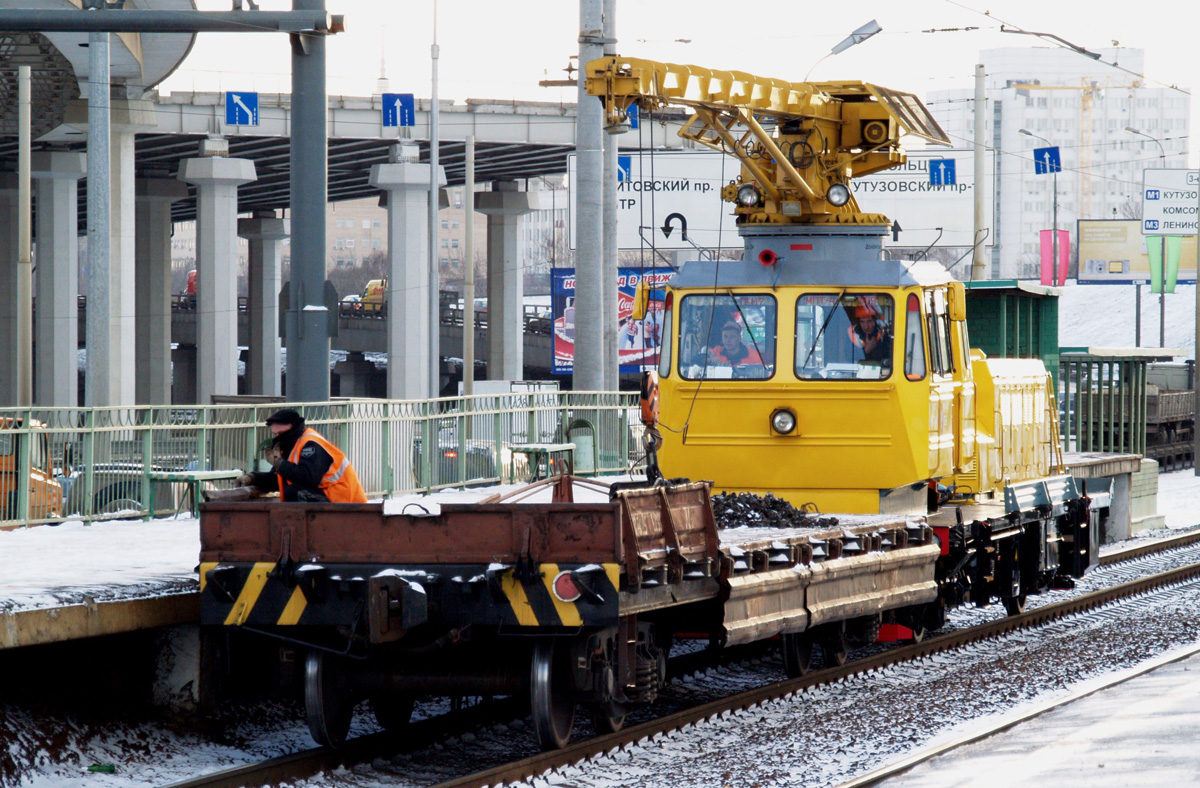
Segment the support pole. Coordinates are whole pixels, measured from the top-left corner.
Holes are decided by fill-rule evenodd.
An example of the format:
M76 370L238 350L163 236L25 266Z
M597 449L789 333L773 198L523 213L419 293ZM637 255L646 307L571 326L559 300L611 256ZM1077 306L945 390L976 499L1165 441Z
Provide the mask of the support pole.
M31 230L32 212L31 171L31 71L29 65L18 66L19 141L18 148L19 257L17 271L17 406L31 407L33 399L33 385L32 345L33 337L32 302L32 235Z
M109 281L110 277L110 229L109 212L110 190L110 148L109 33L90 33L89 38L88 158L87 199L88 267L86 342L89 359L109 359L108 337L110 317ZM109 366L105 363L88 363L85 368L85 404L91 407L108 405L110 397Z
M1060 283L1058 282L1059 260L1059 238L1057 230L1058 199L1057 184L1057 168L1053 174L1052 189L1053 187L1052 218L1052 265L1051 269L1053 286L1058 287Z
M441 373L440 352L440 281L438 261L439 249L438 215L439 211L439 146L438 66L439 48L437 41L437 0L434 0L433 41L431 48L431 71L432 75L430 117L430 154L429 245L428 250L430 323L429 328L429 398L440 397L440 377Z
M287 365L286 396L292 402L326 402L330 393L330 341L327 309L324 297L326 274L327 147L326 44L324 36L293 34L292 41L291 211L293 238L286 324ZM294 11L325 11L325 0L293 0Z
M1164 292L1160 292L1160 343L1160 347L1164 348L1166 347L1165 340L1165 283L1164 286Z
M603 175L601 186L603 195L602 212L602 242L603 256L601 276L603 349L603 390L614 391L619 390L618 303L617 285L618 273L617 216L617 199L615 185L617 180L618 142L620 134L603 134ZM617 56L615 26L616 0L603 0L603 51L605 56Z
M983 64L977 64L975 68L974 135L974 244L970 277L972 281L980 281L988 279L984 258L985 219L984 215L985 177L984 172L986 113L987 103L986 98L985 69Z
M474 221L475 206L474 202L475 180L475 135L467 135L465 142L464 223L465 235L465 252L466 262L464 288L463 341L463 392L465 396L472 396L474 392L475 336L475 308Z
M575 391L598 391L604 388L603 306L602 190L603 157L601 140L604 110L598 98L587 94L585 75L581 74L578 83L577 117L576 124L577 178L576 200L577 234L573 387ZM580 0L579 64L582 70L588 62L602 56L603 21L602 0Z
M1194 413L1200 413L1200 280L1198 280L1195 289L1197 302L1195 331L1193 355L1193 372L1192 376L1195 393L1193 405ZM1193 468L1196 475L1200 474L1200 450L1200 430L1193 428L1194 437L1193 454ZM1200 271L1200 184L1196 191L1197 195L1196 254L1197 270ZM1196 173L1200 181L1200 168Z
M1141 300L1142 290L1142 285L1139 283L1135 285L1135 347L1141 347L1142 310L1142 304Z

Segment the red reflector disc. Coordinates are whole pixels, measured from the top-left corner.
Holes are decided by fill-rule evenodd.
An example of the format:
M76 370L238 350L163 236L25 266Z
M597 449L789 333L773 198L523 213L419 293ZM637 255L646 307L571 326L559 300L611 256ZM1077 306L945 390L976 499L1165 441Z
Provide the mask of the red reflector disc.
M575 583L573 578L569 572L561 572L555 578L552 585L555 596L564 602L573 602L580 598L581 593Z

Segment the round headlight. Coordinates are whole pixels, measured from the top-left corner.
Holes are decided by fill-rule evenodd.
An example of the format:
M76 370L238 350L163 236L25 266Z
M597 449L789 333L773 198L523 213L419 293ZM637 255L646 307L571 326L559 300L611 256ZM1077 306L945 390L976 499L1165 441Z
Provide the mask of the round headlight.
M839 183L834 183L828 190L826 196L826 201L837 208L845 205L849 202L851 195L849 188L845 184Z
M752 184L745 184L738 188L736 195L738 204L744 207L753 207L759 204L761 198L761 194L756 186Z
M790 434L796 427L796 418L794 414L787 410L779 410L774 413L771 418L771 423L774 430L781 434Z

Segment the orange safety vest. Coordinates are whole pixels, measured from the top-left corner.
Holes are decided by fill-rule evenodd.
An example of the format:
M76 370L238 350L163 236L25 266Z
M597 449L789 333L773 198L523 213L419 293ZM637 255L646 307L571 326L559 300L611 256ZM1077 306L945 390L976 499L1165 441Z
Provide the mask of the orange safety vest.
M367 503L367 498L355 471L344 453L311 428L307 428L298 439L289 454L288 461L294 464L299 462L301 449L310 441L315 442L331 456L332 463L319 484L319 488L332 503ZM285 482L282 476L278 476L281 500L283 498Z

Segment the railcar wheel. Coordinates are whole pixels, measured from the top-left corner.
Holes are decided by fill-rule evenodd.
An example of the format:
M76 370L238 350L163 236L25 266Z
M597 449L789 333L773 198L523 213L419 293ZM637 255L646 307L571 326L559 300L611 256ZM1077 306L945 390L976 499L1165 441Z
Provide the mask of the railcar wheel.
M844 622L829 623L819 628L819 633L816 637L823 654L825 667L840 667L847 662L848 650L844 626Z
M810 669L813 652L813 641L807 632L781 635L781 647L786 675L790 678L795 678L805 675Z
M591 718L597 735L604 735L617 732L624 726L627 712L618 709L611 704L591 706Z
M1025 612L1026 607L1027 595L1023 593L1013 597L1007 597L1003 598L1003 603L1006 611L1009 616L1015 616Z
M378 724L387 731L395 731L403 728L408 725L414 708L414 697L409 694L385 694L371 696L369 700L373 714Z
M571 692L573 682L568 648L564 645L556 645L555 640L544 640L535 644L531 669L531 708L534 727L539 743L544 750L561 749L569 742L574 723L576 704Z
M338 749L344 742L349 729L355 703L345 671L344 664L336 657L320 651L309 651L305 666L305 699L306 717L312 737L320 745Z

